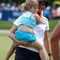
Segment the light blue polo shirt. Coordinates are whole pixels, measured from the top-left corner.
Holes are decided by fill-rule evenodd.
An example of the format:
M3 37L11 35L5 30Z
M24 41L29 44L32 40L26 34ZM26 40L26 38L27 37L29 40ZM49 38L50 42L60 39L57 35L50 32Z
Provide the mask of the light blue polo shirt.
M36 20L33 16L33 13L28 11L26 11L26 12L22 14L19 18L19 21L17 22L15 20L14 24L16 22L17 24L17 26L24 25L26 25L32 28L35 28L36 24Z

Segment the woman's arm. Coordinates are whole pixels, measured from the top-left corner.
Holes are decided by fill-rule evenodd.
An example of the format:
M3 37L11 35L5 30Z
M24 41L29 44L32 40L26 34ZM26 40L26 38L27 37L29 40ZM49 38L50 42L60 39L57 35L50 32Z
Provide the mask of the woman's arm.
M8 37L17 43L22 45L27 46L27 42L23 41L20 41L15 38L14 34L18 27L17 25L16 27L15 23L10 30L8 34Z
M44 45L48 53L49 59L52 60L53 60L52 56L51 53L52 55L51 51L50 42L48 38L48 30L46 30L44 34Z
M13 25L8 34L9 39L10 38L17 43L19 43L19 41L15 38L14 33L17 29L18 27L15 25Z
M45 31L44 36L44 45L48 53L51 53L50 46L50 44L48 38L48 31Z

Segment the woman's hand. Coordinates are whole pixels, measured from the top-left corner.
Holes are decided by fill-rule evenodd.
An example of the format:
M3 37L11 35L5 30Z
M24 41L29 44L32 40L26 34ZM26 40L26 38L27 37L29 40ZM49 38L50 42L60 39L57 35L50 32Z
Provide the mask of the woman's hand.
M18 45L29 46L30 46L31 43L24 41L20 41L19 40Z
M49 56L49 60L53 60L53 57L51 56Z

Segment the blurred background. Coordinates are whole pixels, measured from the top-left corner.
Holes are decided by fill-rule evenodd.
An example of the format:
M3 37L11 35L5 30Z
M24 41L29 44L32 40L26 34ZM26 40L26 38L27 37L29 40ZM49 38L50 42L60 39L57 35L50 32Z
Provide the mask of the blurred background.
M20 7L21 9L20 4L24 2L26 0L0 0L0 20L13 21L21 15L21 10ZM60 0L48 0L48 3L45 9L44 10L44 16L48 18L49 19L51 19L60 18Z

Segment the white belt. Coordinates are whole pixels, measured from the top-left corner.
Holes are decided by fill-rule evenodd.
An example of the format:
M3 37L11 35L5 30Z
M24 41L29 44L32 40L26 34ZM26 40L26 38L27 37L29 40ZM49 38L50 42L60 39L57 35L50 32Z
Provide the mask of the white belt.
M21 45L19 46L17 46L23 48L36 52L38 52L38 50L34 48L30 47L26 47Z

